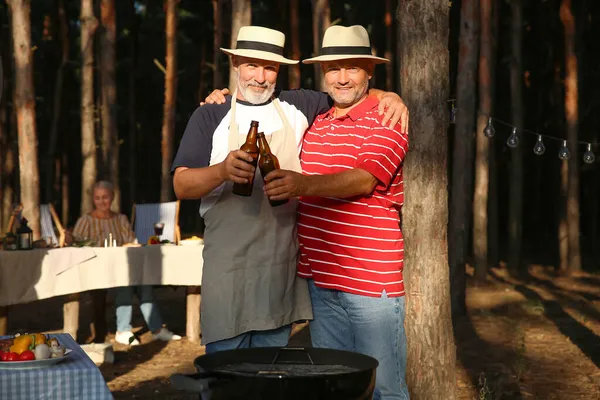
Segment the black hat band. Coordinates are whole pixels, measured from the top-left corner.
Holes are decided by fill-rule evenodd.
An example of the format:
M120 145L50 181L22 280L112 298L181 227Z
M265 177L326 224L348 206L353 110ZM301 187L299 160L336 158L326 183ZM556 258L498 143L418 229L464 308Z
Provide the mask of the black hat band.
M362 46L331 46L329 47L322 47L321 51L321 55L367 55L371 56L372 55L370 47Z
M253 50L264 51L273 53L283 57L284 48L276 45L267 43L254 41L243 40L238 42L237 40L236 49Z

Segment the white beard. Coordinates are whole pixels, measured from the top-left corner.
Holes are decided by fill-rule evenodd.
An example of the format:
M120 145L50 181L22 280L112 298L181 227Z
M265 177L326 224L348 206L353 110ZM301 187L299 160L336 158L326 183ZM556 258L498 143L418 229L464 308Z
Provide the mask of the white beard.
M245 100L252 104L260 104L264 103L271 98L274 92L275 88L275 84L267 83L260 84L253 80L248 81L244 82L241 81L239 71L237 77L237 87L240 92ZM254 91L250 86L254 86L261 87L265 89L262 93Z

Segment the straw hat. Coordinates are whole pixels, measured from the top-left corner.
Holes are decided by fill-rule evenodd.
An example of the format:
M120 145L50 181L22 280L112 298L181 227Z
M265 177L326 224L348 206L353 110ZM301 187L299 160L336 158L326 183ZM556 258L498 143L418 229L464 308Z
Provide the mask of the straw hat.
M371 47L368 33L363 26L357 25L347 27L336 25L328 28L324 35L320 56L303 60L303 63L309 64L313 63L338 60L351 59L368 59L372 60L376 63L386 63L390 60L383 58L371 55Z
M284 46L285 42L285 35L277 30L256 26L245 26L240 28L238 35L235 49L230 49L220 48L223 52L229 55L234 55L259 59L262 60L272 61L284 64L297 64L299 60L291 60L283 57Z

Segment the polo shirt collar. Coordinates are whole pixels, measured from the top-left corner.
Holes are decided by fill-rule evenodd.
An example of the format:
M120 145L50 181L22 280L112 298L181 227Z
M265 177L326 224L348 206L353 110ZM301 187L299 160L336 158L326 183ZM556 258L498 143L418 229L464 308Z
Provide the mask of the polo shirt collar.
M368 95L365 99L356 106L352 108L349 112L339 119L347 117L354 121L366 114L366 112L372 109L378 104L378 99L374 96ZM333 119L335 116L335 105L325 115L325 117Z

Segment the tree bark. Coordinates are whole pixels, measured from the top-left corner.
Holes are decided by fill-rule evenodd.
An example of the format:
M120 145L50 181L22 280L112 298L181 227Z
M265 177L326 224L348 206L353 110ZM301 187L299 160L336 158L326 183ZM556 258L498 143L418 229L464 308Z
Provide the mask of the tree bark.
M173 196L172 181L170 170L173 157L175 123L176 111L177 75L177 6L178 0L165 0L166 14L166 64L165 87L165 95L163 115L162 137L161 148L162 158L161 181L161 202L166 202L171 200Z
M475 85L476 81L478 55L479 15L479 0L462 0L460 22L459 53L457 84L457 105L458 109L453 150L452 177L452 188L450 201L449 224L449 255L451 279L452 312L454 316L461 316L466 314L466 265L470 230L471 208L473 180L474 133L476 89Z
M298 60L300 59L301 55L300 51L299 12L298 0L290 0L290 5L289 9L290 17L290 29L291 59ZM289 76L289 89L293 89L300 88L301 84L300 64L288 66Z
M517 276L520 271L522 244L523 190L523 143L522 134L524 110L522 89L523 81L522 56L522 33L523 19L522 0L511 0L511 50L512 54L510 66L511 108L512 122L521 138L521 143L515 148L511 149L510 179L509 204L508 268L510 273Z
M448 211L447 172L447 138L448 116L446 104L449 94L449 60L447 47L449 28L449 10L447 0L400 0L396 14L399 23L401 96L411 107L410 151L405 162L405 191L406 201L403 211L403 225L405 236L405 273L404 280L408 293L407 305L406 330L408 345L407 380L413 399L455 399L456 386L455 373L456 358L451 317L447 232Z
M489 160L493 155L490 150L490 142L495 139L484 136L483 131L493 110L493 101L495 69L495 48L492 27L493 0L480 0L480 19L481 23L479 65L479 112L476 135L475 180L475 185L473 207L473 247L475 274L476 280L480 283L485 282L490 262L488 251L488 208L490 171L489 166Z
M93 210L92 188L97 178L97 160L94 113L94 36L99 23L94 14L93 0L81 0L80 22L81 26L81 34L80 49L82 66L81 79L81 149L82 157L81 216Z
M69 194L69 185L68 162L68 158L66 152L63 152L62 156L61 165L61 197L62 201L61 210L61 220L64 228L68 226L69 218L70 207Z
M128 144L128 154L129 202L132 204L136 202L137 174L136 162L137 160L137 123L136 100L137 57L138 53L138 41L139 21L135 9L135 0L130 0L130 11L131 15L130 28L130 53L131 61L129 67L129 84L128 89L129 93L128 114L129 121Z
M566 179L565 195L566 205L566 237L561 236L561 240L567 240L567 248L566 263L561 262L560 267L561 274L570 274L573 270L581 270L581 258L579 236L580 221L579 208L579 160L577 144L578 136L578 63L575 48L576 37L575 20L571 6L571 0L562 0L560 10L560 18L564 27L565 47L565 65L566 69L565 80L565 112L567 124L567 139L570 156L569 161L563 161L563 168L561 172ZM561 254L561 261L564 259Z
M17 117L18 140L19 150L19 166L21 202L23 206L23 215L27 218L35 240L40 239L40 214L39 207L40 203L38 158L35 110L35 95L33 81L33 60L31 47L30 0L9 0L14 48L16 96L14 100Z
M393 67L394 67L392 51L393 39L393 31L392 0L385 0L385 16L386 36L386 40L384 57L392 61L385 64L386 72L386 91L394 91L393 82Z
M45 159L44 176L45 180L44 184L45 192L44 197L46 203L52 203L54 199L53 180L55 173L54 166L56 159L56 151L58 136L58 131L62 107L62 99L64 75L64 71L68 61L69 51L68 23L63 0L56 0L58 33L61 53L61 59L56 71L54 83L53 112L48 146Z
M8 96L11 92L8 77L11 76L11 64L10 60L11 48L9 39L4 39L10 37L9 28L0 27L0 79L2 83L0 90L0 231L4 232L11 213L11 205L14 200L14 195L15 187L14 183L16 151L15 150L15 135L12 134L13 128L10 116L13 107L9 107L9 103Z
M490 265L495 266L499 264L499 214L498 177L498 166L496 154L496 149L498 145L503 145L505 144L496 140L489 141L489 176L488 199L488 244ZM492 35L497 49L498 30L500 13L500 0L493 0ZM492 94L492 107L494 97ZM492 83L495 81L492 78ZM494 89L494 84L491 88Z
M313 38L313 51L315 56L320 55L321 46L324 33L330 25L330 7L329 0L312 0L313 20L312 19ZM314 63L314 90L325 91L324 81L321 69L320 63Z
M100 37L101 53L101 92L102 114L102 170L104 178L110 180L114 187L114 193L113 210L119 212L121 205L121 193L119 179L119 139L117 129L117 94L115 70L116 66L115 54L116 50L116 13L114 0L101 0L101 15L102 33Z
M213 29L214 33L213 46L213 89L222 88L221 75L220 71L221 41L221 0L212 0L213 10Z
M251 0L232 0L232 17L231 40L231 48L235 48L238 32L241 27L251 25L252 9ZM232 64L230 62L229 81L229 89L232 94L237 86L237 76Z

